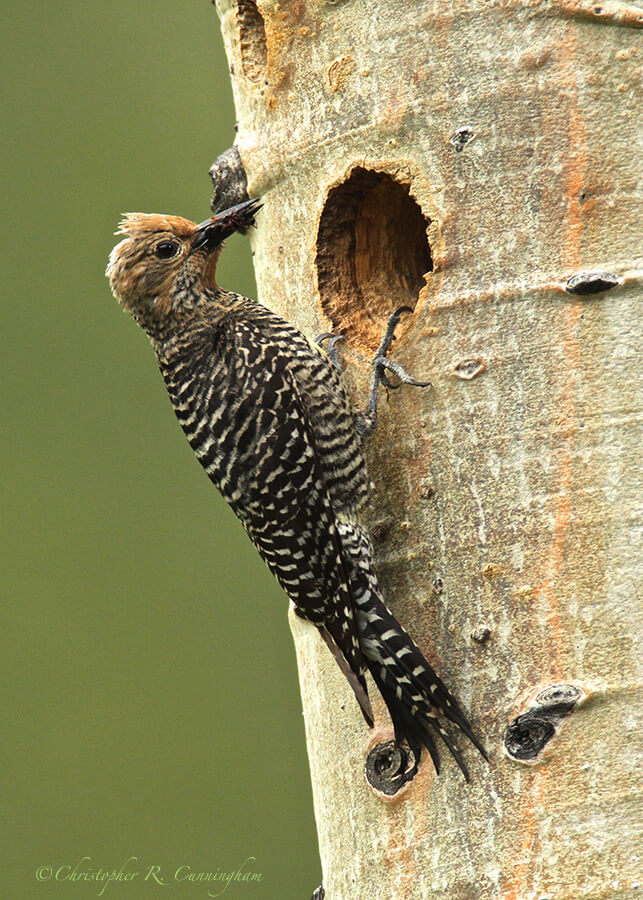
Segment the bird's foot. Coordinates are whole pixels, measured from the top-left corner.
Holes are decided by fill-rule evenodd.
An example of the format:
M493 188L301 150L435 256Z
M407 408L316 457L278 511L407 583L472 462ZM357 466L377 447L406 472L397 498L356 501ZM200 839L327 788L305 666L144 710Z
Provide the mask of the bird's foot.
M355 428L362 439L366 438L375 430L377 423L377 406L380 384L389 389L396 389L403 384L418 387L427 387L431 383L419 381L408 374L400 364L388 359L387 354L393 342L395 335L395 329L403 312L412 312L411 308L404 306L397 308L389 317L386 329L372 362L372 372L369 399L365 411L356 415L355 420ZM387 373L391 372L400 382L396 383L391 381Z
M323 333L315 338L315 343L319 345L326 353L333 365L339 370L340 368L337 345L337 342L341 340L345 340L345 336L341 334L337 335L330 333ZM328 341L327 347L324 347L324 341Z

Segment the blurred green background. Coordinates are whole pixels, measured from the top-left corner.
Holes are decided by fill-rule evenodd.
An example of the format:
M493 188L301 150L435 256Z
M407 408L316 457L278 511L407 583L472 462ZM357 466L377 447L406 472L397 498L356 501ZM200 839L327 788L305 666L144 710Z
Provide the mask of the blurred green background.
M92 898L103 885L36 880L38 866L66 866L91 856L80 869L117 869L133 856L127 872L157 865L168 886L146 883L110 884L101 896L124 898L206 898L208 885L172 881L175 868L232 871L250 856L262 882L230 884L223 895L232 898L307 898L320 878L295 658L286 618L287 601L202 471L175 421L148 340L114 302L103 274L119 214L131 210L169 212L200 220L209 214L209 164L234 141L234 110L216 9L206 0L114 0L108 3L6 1L2 3L3 184L2 347L2 577L4 737L1 898ZM255 294L248 241L231 239L219 270L222 285Z

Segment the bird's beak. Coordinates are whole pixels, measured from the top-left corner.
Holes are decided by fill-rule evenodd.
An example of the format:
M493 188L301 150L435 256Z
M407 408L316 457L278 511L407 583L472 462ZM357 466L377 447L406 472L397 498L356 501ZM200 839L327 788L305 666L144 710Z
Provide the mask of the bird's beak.
M236 232L244 233L250 227L254 225L256 213L263 206L259 199L252 199L219 212L198 225L195 231L191 247L191 253L204 248L209 252L219 246L227 237Z

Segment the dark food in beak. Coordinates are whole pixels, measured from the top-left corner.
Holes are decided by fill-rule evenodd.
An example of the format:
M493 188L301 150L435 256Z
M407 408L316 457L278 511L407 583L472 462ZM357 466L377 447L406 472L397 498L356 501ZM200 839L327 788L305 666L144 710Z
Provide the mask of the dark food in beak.
M227 237L236 232L245 233L249 227L254 225L256 214L263 204L257 199L251 199L216 214L198 225L192 243L191 252L206 247L209 251L220 245Z

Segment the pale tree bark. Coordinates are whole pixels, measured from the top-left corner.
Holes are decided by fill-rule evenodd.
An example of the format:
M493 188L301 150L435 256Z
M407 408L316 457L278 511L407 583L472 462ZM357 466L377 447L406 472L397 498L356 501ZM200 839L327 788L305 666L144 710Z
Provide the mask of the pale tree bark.
M378 569L389 604L461 701L490 751L489 766L460 739L473 779L467 786L446 756L439 778L426 758L417 776L388 800L364 778L367 754L392 735L386 711L373 688L378 727L369 734L342 674L313 627L292 619L299 665L326 898L336 900L634 897L643 881L643 853L635 842L640 783L635 767L640 693L636 644L642 620L637 606L636 489L641 451L637 306L641 263L635 259L640 143L640 31L643 7L609 0L280 0L218 0L239 119L237 147L248 177L248 193L264 199L254 243L260 300L313 335L330 330L346 335L341 358L356 406L365 401L371 355L390 311L402 302L415 308L400 327L393 355L416 377L431 379L432 388L391 391L366 454L374 486L368 520L376 547Z

